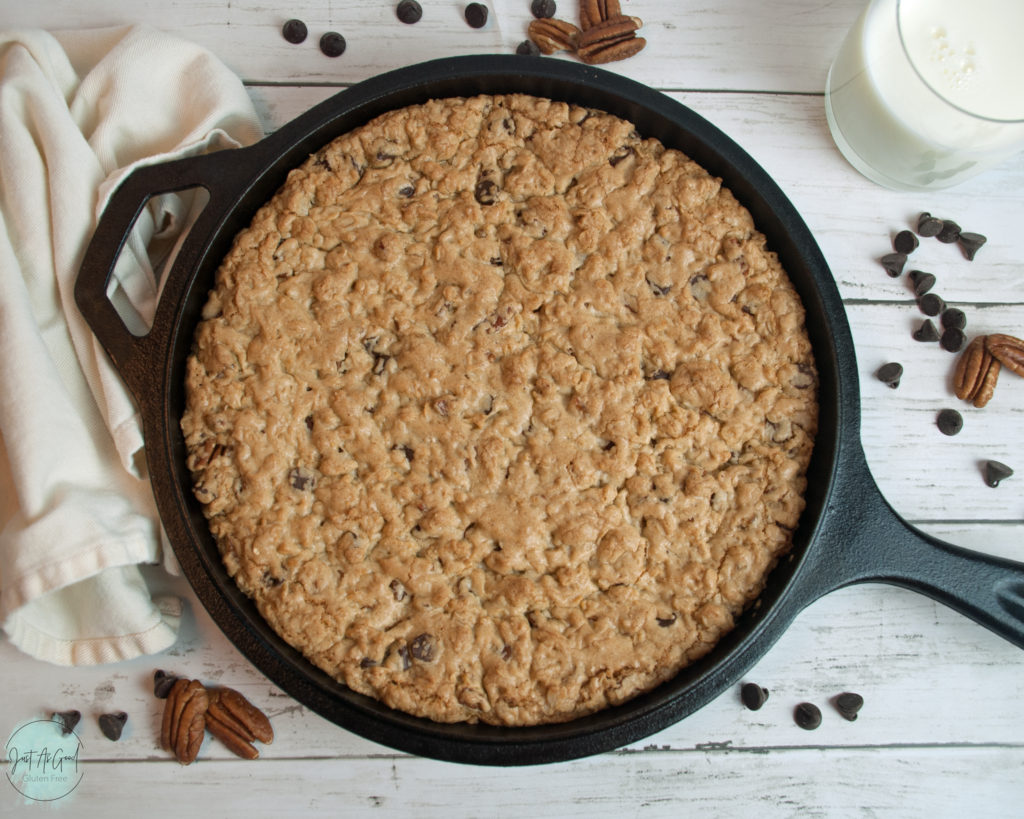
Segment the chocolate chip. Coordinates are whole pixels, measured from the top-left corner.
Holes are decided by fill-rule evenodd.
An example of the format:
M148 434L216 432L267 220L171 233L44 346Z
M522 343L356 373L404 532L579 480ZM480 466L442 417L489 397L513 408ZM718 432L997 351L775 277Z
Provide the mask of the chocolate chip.
M61 724L62 735L66 735L70 734L81 719L81 713L77 710L70 710L66 711L53 713L53 718Z
M957 308L949 308L943 311L940 321L943 327L947 329L953 328L963 330L966 325L966 317L963 311Z
M301 491L312 490L315 486L316 481L315 476L310 469L302 467L297 467L290 470L288 477L290 485L295 489Z
M940 219L933 217L930 213L922 212L919 217L917 228L918 235L925 237L932 237L937 236L942 229L944 223Z
M170 674L159 669L154 672L153 688L154 696L160 699L166 699L169 694L171 689L178 678L177 675Z
M943 330L940 340L940 346L947 351L954 353L959 352L963 347L966 340L966 336L963 330L955 327L950 327Z
M941 433L948 436L953 436L959 433L963 426L963 419L961 415L957 410L951 409L943 409L937 414L936 423Z
M634 147L626 145L619 148L609 159L609 163L613 168L626 159L631 155L635 154Z
M275 588L279 586L283 583L282 579L274 576L269 571L265 571L261 577L261 581L266 588Z
M674 612L668 617L663 618L661 617L656 617L656 621L659 627L666 628L674 624L677 620L677 616ZM609 442L611 446L606 446L605 450L609 449L614 446L614 442Z
M769 696L769 690L754 683L745 683L741 688L740 696L744 706L753 711L759 710L765 703Z
M531 7L531 12L536 19L545 19L554 17L556 10L556 3L552 0L532 0Z
M984 471L984 479L986 484L991 487L997 487L1001 481L1012 476L1014 473L1010 467L1003 463L989 460L985 462Z
M398 19L405 24L416 24L422 17L422 8L420 4L417 0L402 0L397 5L396 12Z
M653 282L648 277L646 281L655 296L666 296L671 290L671 284L663 285L659 285Z
M790 383L797 389L808 389L814 385L815 377L814 372L810 366L804 363L797 363L798 373L791 379Z
M951 244L957 242L961 232L960 226L951 220L943 220L942 227L936 237L941 243Z
M395 601L400 602L404 600L408 596L404 585L397 579L393 579L389 585Z
M896 278L901 274L907 259L906 254L897 252L884 255L880 258L880 262L890 277Z
M915 294L919 296L923 295L933 288L936 282L936 278L933 274L924 272L919 270L912 270L909 274Z
M465 7L464 14L467 23L472 27L477 29L482 28L486 25L488 18L488 8L482 4L478 3L470 3Z
M426 633L422 633L413 639L410 644L410 652L413 658L425 662L429 662L433 661L435 654L435 645L433 636Z
M415 188L411 185L407 185L398 189L397 194L404 198L409 198L413 196L415 192Z
M282 34L285 40L292 44L300 44L306 40L308 32L306 24L302 21L297 19L290 19L283 24L282 30Z
M914 233L909 230L902 230L895 235L893 242L894 250L899 253L906 254L910 254L919 246L919 242Z
M409 667L413 664L409 658L409 647L399 640L395 640L384 653L385 662L392 654L398 657L397 663L402 672L409 671ZM388 663L393 667L395 663Z
M497 184L491 180L486 179L479 182L476 186L474 192L474 196L477 202L485 206L494 204L497 197Z
M118 741L121 737L128 715L123 711L101 714L98 719L100 729L104 736L112 741Z
M360 668L368 668L377 666L378 664L376 661L368 657L363 657L360 662Z
M794 711L794 719L797 725L805 730L814 730L820 726L822 719L822 715L820 709L812 703L804 702L797 705Z
M326 56L333 58L341 56L346 49L346 40L340 33L334 32L327 32L321 37L319 45L321 52Z
M539 56L541 53L539 47L531 40L523 40L517 47L515 53L521 56Z
M895 361L881 366L876 373L876 377L883 383L894 389L898 387L903 373L903 366Z
M938 341L940 336L934 324L930 319L926 319L921 325L913 334L913 338L918 341L925 342L931 342Z
M945 304L942 298L936 294L928 292L918 300L919 309L926 315L931 316L938 316L945 308Z
M858 694L850 692L846 692L837 696L833 702L837 710L843 718L849 721L853 721L857 719L858 712L862 707L864 703L863 697Z
M972 262L978 250L986 243L987 239L984 235L971 232L961 232L958 237L958 242L965 256L970 261Z

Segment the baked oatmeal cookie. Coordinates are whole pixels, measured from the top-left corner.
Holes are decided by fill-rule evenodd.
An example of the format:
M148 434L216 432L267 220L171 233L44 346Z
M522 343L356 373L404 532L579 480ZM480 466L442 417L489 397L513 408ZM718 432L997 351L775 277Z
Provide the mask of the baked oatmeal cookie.
M606 113L524 95L439 100L390 112L328 144L297 169L238 237L218 272L188 364L184 431L194 483L228 571L281 636L345 685L403 711L437 720L526 725L568 720L628 699L659 684L710 649L761 591L767 573L788 548L804 504L805 475L817 426L817 378L799 297L746 210L701 166Z

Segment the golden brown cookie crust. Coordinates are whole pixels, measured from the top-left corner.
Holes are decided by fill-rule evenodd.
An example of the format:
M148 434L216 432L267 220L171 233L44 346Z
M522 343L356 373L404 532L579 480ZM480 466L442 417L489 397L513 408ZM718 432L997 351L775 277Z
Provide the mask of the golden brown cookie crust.
M702 167L608 114L534 97L513 95L437 101L388 113L325 147L301 166L239 236L219 271L188 364L185 433L194 483L229 572L280 635L338 681L404 711L436 720L525 725L567 720L630 699L707 652L757 594L797 526L817 421L817 378L799 297L746 210Z

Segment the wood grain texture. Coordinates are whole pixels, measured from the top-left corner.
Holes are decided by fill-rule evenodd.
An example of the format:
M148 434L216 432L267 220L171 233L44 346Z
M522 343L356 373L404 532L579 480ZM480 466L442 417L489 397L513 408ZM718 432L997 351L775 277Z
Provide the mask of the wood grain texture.
M545 769L506 769L492 773L420 759L202 760L186 768L165 765L131 766L105 761L87 763L80 786L63 804L68 815L77 815L89 805L102 804L104 818L137 817L143 804L188 804L199 796L207 815L229 818L273 815L282 819L320 815L406 819L409 815L431 818L548 816L569 819L591 819L595 816L648 817L817 817L843 816L1018 817L1011 799L1020 792L1014 782L1024 761L1024 750L961 747L825 750L812 745L793 749L766 749L751 753L726 748L605 755ZM39 816L39 806L9 806L5 816ZM934 782L952 783L947 791L937 791ZM966 780L963 770L978 772Z
M189 603L179 643L159 656L104 667L60 669L31 660L0 640L0 734L56 710L81 710L84 781L61 808L75 816L135 816L143 803L226 816L306 816L316 810L360 816L689 816L1017 816L1024 792L1024 652L930 598L889 585L862 585L836 591L807 607L736 686L678 724L619 751L557 765L491 772L407 756L367 741L309 712L262 676L228 642L181 579L170 579L149 571L155 590L176 592ZM925 240L908 265L937 275L936 293L968 314L968 333L1024 333L1024 271L1019 224L1024 212L1024 155L951 190L925 194L888 192L864 180L840 157L828 134L821 93L828 64L863 0L756 2L736 0L704 5L623 0L623 12L644 18L644 52L609 69L660 88L722 129L762 165L792 201L820 245L846 306L857 355L864 450L875 480L897 512L923 531L964 548L1024 560L1024 379L1002 375L992 403L978 411L952 394L953 355L909 336L922 319L905 278L890 279L877 263L897 230L912 226L923 209L990 237L973 263L954 247ZM424 19L413 27L397 23L392 3L290 3L286 8L239 0L81 0L72 4L6 4L2 26L68 28L146 22L214 50L245 82L268 132L370 75L430 58L481 52L510 53L524 36L530 18L528 0L493 0L488 27L472 31L461 19L461 3L424 2ZM242 761L208 738L194 765L182 769L158 745L162 703L151 696L155 668L235 688L270 716L277 736L256 761ZM825 717L819 730L805 733L793 724L792 708L804 699L819 704ZM829 699L848 689L864 695L865 705L856 723L840 719ZM122 740L113 744L99 733L97 715L114 709L130 714ZM995 490L984 485L980 469L987 457L1006 462L1019 473ZM0 780L0 816L36 816L40 813ZM750 713L739 702L739 683L746 679L771 689L765 708ZM964 429L952 439L937 432L934 414L948 405L964 413ZM344 33L350 48L336 61L319 54L315 42L328 29ZM306 44L291 46L278 33L286 16L302 18L311 30ZM892 391L873 377L878 365L895 360L906 368L900 388ZM576 0L560 0L559 15L575 20Z
M8 27L34 26L72 28L144 23L190 39L218 53L237 74L250 81L282 83L353 83L383 71L429 59L474 53L512 53L525 36L530 16L529 0L491 0L488 26L472 30L461 17L463 3L423 1L423 20L409 27L396 20L393 3L297 2L278 7L254 0L212 3L201 0L178 0L172 4L158 0L62 3L59 13L49 4L9 4L4 13ZM821 93L830 62L846 31L862 9L860 0L809 3L802 0L757 3L741 0L696 4L658 0L624 0L622 13L640 17L645 23L640 33L649 43L641 54L615 66L613 70L659 88L719 90L747 89L778 92ZM322 32L335 29L347 38L348 48L343 56L332 60L319 54L316 44ZM279 27L291 16L305 21L311 34L305 43L294 47L282 38ZM559 2L559 16L578 23L577 0Z

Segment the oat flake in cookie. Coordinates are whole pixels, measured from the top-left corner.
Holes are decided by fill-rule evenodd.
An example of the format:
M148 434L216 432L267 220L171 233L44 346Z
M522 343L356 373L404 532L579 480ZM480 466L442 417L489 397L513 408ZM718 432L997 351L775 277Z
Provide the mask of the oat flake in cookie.
M525 95L436 101L392 112L329 144L296 170L241 234L221 266L188 362L188 408L182 421L196 490L231 575L282 637L335 678L400 710L437 720L523 725L567 720L626 700L657 685L709 650L759 592L798 522L817 419L817 377L798 296L748 213L718 181L682 154L636 134L632 124L602 113Z

